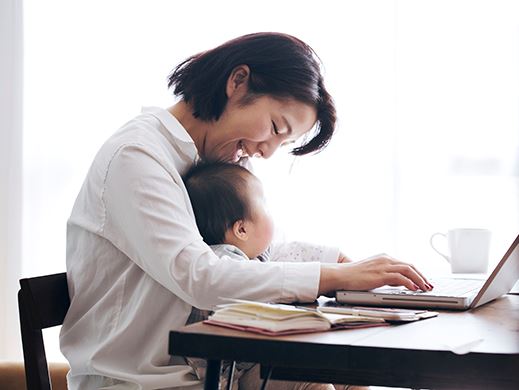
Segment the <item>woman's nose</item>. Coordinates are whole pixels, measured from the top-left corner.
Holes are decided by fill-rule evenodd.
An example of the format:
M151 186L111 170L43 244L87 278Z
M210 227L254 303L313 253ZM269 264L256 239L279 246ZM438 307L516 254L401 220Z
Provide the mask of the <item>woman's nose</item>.
M281 141L275 140L271 140L269 141L263 142L259 144L257 150L260 158L261 157L266 158L266 159L271 157L279 147L281 143Z

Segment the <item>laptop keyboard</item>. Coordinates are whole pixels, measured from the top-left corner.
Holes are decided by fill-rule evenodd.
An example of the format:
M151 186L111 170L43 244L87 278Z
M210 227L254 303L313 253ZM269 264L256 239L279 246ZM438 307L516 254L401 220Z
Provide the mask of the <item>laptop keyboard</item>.
M483 280L459 279L450 279L447 278L443 279L434 279L429 281L435 288L431 291L420 291L422 290L415 291L405 290L405 294L414 295L424 295L447 296L460 296L471 291L477 290L482 287L485 281Z
M416 291L409 290L404 287L383 287L371 290L378 293L394 295L406 295L429 296L459 297L469 292L479 290L485 282L485 280L464 279L442 278L428 280L434 287L432 291L424 291L420 290Z

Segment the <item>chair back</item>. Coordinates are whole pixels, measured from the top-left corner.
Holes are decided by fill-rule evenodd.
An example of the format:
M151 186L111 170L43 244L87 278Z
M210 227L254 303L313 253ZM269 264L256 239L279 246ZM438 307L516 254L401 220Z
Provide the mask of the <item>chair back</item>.
M60 273L51 275L21 279L20 284L21 288L18 293L18 301L26 380L27 390L52 390L42 335L42 329L48 328L62 324L70 304L66 273Z

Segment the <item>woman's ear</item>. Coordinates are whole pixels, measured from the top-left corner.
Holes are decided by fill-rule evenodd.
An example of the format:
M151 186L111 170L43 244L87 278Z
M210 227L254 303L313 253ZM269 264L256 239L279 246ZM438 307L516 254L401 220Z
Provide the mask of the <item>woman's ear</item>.
M236 91L240 90L247 91L247 84L249 79L250 73L250 68L246 65L240 65L235 67L231 73L227 81L226 92L227 98L231 98L236 92Z
M248 239L248 231L246 223L244 220L237 220L233 225L232 230L234 235L238 240L243 241L247 241Z

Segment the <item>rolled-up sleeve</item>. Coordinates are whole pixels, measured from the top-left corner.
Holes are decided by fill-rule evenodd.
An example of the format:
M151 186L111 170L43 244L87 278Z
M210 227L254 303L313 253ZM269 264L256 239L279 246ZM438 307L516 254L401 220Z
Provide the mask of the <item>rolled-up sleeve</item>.
M282 300L285 302L299 301L300 302L312 302L317 298L320 278L320 263L313 262L299 263L282 262L285 266L285 284L283 290L283 295Z

